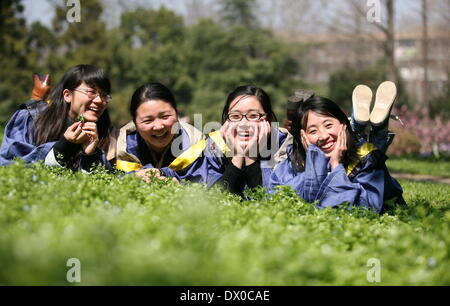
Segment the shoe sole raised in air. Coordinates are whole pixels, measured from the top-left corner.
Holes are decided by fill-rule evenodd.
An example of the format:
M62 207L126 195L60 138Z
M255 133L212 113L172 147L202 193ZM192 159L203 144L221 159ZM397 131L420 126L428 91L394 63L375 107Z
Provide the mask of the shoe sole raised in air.
M370 115L370 121L372 125L379 125L383 123L389 115L393 104L396 98L397 94L397 89L395 83L390 81L386 81L379 85L376 93L376 97L374 107Z
M353 109L353 116L356 121L363 124L369 122L370 116L370 108L373 94L371 90L368 86L364 85L357 85L353 91L352 97Z

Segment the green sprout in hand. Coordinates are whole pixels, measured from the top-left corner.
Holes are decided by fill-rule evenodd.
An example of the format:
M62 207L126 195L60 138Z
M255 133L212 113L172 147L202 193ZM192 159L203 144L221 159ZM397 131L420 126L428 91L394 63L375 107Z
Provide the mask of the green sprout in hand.
M84 122L85 120L83 115L81 114L80 113L77 117L77 121L79 121Z

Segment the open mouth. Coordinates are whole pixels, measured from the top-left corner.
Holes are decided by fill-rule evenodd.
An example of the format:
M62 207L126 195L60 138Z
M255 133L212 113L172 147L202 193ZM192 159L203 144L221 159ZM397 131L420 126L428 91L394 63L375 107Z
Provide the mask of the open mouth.
M90 107L87 109L95 112L99 112L101 110L98 108L94 107Z
M250 131L238 131L237 134L237 136L241 139L247 140L252 138L253 137L253 133Z
M327 153L331 152L334 148L335 141L331 141L319 146L319 148L323 151Z

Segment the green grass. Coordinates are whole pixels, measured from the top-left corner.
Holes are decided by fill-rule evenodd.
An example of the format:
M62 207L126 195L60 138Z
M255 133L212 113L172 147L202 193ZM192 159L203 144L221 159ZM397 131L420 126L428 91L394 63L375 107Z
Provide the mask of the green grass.
M399 172L413 174L419 174L435 176L446 177L450 177L450 161L446 160L438 160L424 159L424 160L408 158L398 158L396 159L388 159L387 164L388 167L391 172Z
M131 176L119 177L100 172L89 175L58 169L49 169L38 166L26 167L19 164L0 168L0 285L70 285L66 279L68 258L78 258L81 263L81 285L317 285L321 284L344 285L373 285L366 280L367 262L372 257L381 261L381 285L450 285L450 259L449 255L450 235L450 186L402 182L409 206L381 216L362 209L337 209L317 210L302 201L287 187L270 198L262 192L254 192L252 201L241 201L236 197L216 189L207 191L200 185L183 186L168 182L156 182L148 185Z

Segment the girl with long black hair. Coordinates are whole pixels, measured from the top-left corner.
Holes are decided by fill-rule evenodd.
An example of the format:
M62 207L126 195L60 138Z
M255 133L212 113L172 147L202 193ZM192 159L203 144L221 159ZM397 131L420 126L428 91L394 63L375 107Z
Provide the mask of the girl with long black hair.
M271 189L278 185L290 185L300 197L311 203L316 202L318 207L334 207L346 202L351 205L368 207L378 212L383 211L383 202L392 199L402 202L402 189L398 182L390 176L385 164L387 158L385 154L373 144L359 139L352 130L348 118L336 103L326 98L313 96L301 103L297 113L297 117L292 121L293 145L289 149L288 158L275 169L271 177Z
M107 109L110 99L111 86L108 78L103 70L93 65L77 65L66 72L58 84L52 88L47 101L30 100L17 111L7 123L3 140L0 150L0 165L7 165L13 162L13 158L19 158L28 163L42 161L48 165L57 165L74 169L89 171L94 164L101 164L110 167L105 154L109 141L109 136L111 128L110 118Z

